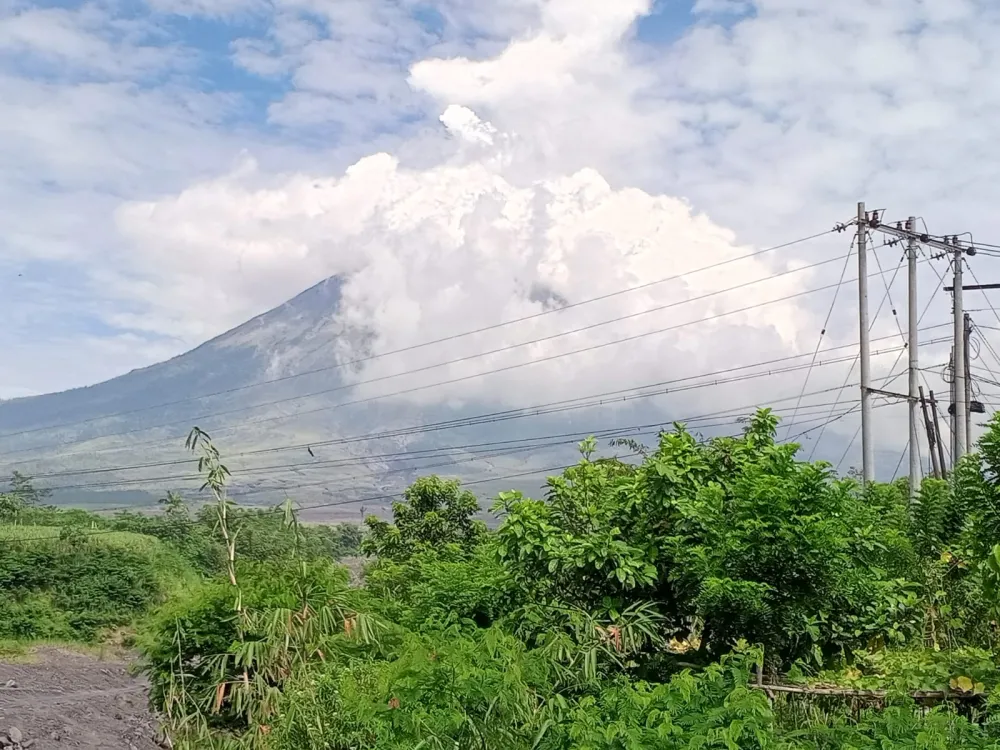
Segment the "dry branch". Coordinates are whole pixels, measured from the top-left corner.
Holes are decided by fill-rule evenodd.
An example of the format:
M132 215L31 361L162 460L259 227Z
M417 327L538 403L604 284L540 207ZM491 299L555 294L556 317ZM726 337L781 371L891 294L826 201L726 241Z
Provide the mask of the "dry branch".
M836 687L810 687L770 684L765 684L759 682L750 684L751 689L762 690L769 693L781 693L822 696L830 696L850 698L861 698L882 699L889 695L888 691L882 690L844 688ZM913 691L908 693L914 700L968 700L980 698L982 696L972 693L937 691Z

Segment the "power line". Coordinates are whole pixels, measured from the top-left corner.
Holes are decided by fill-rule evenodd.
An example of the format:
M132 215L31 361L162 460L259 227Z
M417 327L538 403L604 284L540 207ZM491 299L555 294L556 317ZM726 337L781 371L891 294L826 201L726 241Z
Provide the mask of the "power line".
M1000 364L1000 358L997 357L997 354L987 336L979 329L978 324L972 323L980 334L986 347L996 361ZM982 289L981 292L999 324L1000 322L1000 315L991 300L988 294ZM968 269L977 285L982 286L973 269L971 264L967 264ZM989 371L995 382L996 380L996 375ZM984 360L983 364L986 364Z
M796 412L801 401L802 395L806 390L812 371L812 365L815 363L834 309L852 256L856 240L852 240L851 244L851 248L845 257L845 262L840 275L840 279L838 285L835 290L832 300L814 349L810 366L807 370L796 406ZM790 432L790 428L786 432L786 440ZM796 415L793 411L793 420Z
M861 432L861 427L859 426L844 452L836 467L837 471L839 470L853 446ZM905 371L892 375L892 370L890 370L890 373L882 383L882 388L886 387L907 372ZM895 363L891 369L895 369L896 364ZM899 360L897 358L897 365Z
M1000 323L1000 312L998 312L988 294L984 290L980 290L981 293L986 300L990 310L991 310L999 323ZM981 285L970 263L965 264L977 285Z
M393 499L398 497L403 493L397 492L389 494L374 496L353 500L337 501L307 506L299 506L299 511L334 507L353 504L376 502ZM485 479L463 482L466 486L531 476L553 472L564 471L576 464L552 467ZM38 537L30 539L15 540L23 543L29 541L33 542L57 540L59 536L55 535L50 537ZM83 535L88 538L118 532L114 530L103 530L90 532ZM191 526L199 524L197 519L178 523L177 526ZM633 457L637 454L630 454L621 458Z
M51 486L43 488L50 491L74 489L93 489L118 487L124 485L138 485L169 481L202 481L201 476L184 474L166 476L74 485ZM534 442L509 449L515 452L526 450L537 450L569 444L593 434L597 437L617 437L619 433L634 434L635 426L615 429L608 428L604 431L577 433L554 442ZM456 446L438 450L438 455L420 455L412 456L400 455L397 460L418 460L438 458L442 454L460 451L473 454L468 460L474 460L491 457L475 455L477 450L482 451L484 447L470 447ZM269 474L280 473L289 467L279 465L240 470L239 475L243 476L249 473L265 472ZM370 474L322 479L324 483L332 481L340 482L366 478ZM483 444L493 450L506 443L524 443L524 439ZM821 411L804 411L798 416L813 417L826 414L825 408ZM388 474L415 469L431 468L414 466L398 470L387 470L380 474ZM728 422L716 424L710 423L699 425L697 429L705 429L719 426ZM316 466L307 468L332 468ZM531 438L536 441L541 438ZM264 479L272 478L266 475ZM614 434L604 435L605 432Z
M807 356L799 354L709 372L580 397L438 423L420 424L394 431L369 433L346 438L259 449L232 454L234 458L319 447L417 434L427 427L429 432L441 428L473 426L502 420L493 418L545 415L570 410L668 394L697 388L768 376L802 367L769 369L759 373L750 373L738 378L719 379L718 376L780 364ZM109 467L60 471L34 474L35 478L48 478L107 473L180 465L193 463L194 459L187 458ZM713 377L717 378L706 383L695 383L683 388L668 388L676 385ZM829 353L855 346L850 344L825 349L822 353ZM877 351L876 356L897 350L893 348ZM947 323L922 329L927 331L947 326ZM827 360L819 366L836 363L844 359ZM874 340L878 341L895 336L886 336ZM656 389L647 393L636 393Z
M436 458L435 453L478 450L528 442L527 448L537 449L546 446L536 442L541 440L562 439L611 432L625 432L665 424L661 421L651 424L626 426L545 436L463 445L448 446L421 451L403 452L348 459L339 459L327 462L280 464L242 469L239 474L274 473L294 469L340 468L387 458L419 460L423 458ZM129 485L139 485L170 481L201 481L199 475L186 473L169 475L63 485L51 485L41 488L50 491L113 488ZM725 413L741 411L751 407L739 407L705 416L684 418L681 422L690 423L718 417ZM825 413L826 404L817 404L810 408L823 407L824 412L804 412L805 417L818 413ZM344 480L339 477L333 480L325 478L324 482ZM702 425L703 428L717 425Z
M869 326L869 330L873 330L878 318L887 300L892 304L890 297L891 282L886 288L885 293L880 302L873 319ZM939 283L932 294L918 320L918 327L926 315L930 308L933 302L943 285L944 281L944 277L939 274ZM851 366L845 379L845 386L851 377L860 357L860 351L855 357ZM825 428L823 428L816 440L809 458L811 460L825 432ZM905 349L901 349L897 359L889 370L891 374L898 365L901 359ZM924 329L918 328L919 331L925 331L940 327L948 326L951 324L942 324L939 326L934 326ZM897 274L902 265L902 260L897 267ZM923 376L926 386L927 384L926 377ZM854 440L856 440L858 435L856 434ZM881 338L892 338L888 336ZM836 402L833 408L836 409ZM860 434L860 427L857 433ZM927 386L929 391L929 386ZM898 326L898 317L897 324ZM904 339L905 342L905 334Z
M102 436L98 439L127 435L180 424L189 424L207 419L298 401L414 374L497 354L540 343L653 313L662 311L730 292L837 261L839 257L827 260L711 292L695 297L677 301L563 332L520 343L489 350L410 370L348 384L344 384L314 392L276 399L266 402L163 423ZM14 433L0 434L0 438L13 437L24 433ZM59 446L80 441L69 441L55 444ZM37 448L26 448L25 451Z
M977 330L983 338L983 342L987 350L991 355L999 367L1000 365L1000 356L987 337L981 332L979 324L974 324Z
M998 380L996 376L989 368L984 367L982 368L974 368L977 369L981 369L988 373L992 379L987 378L983 376L979 376L980 380L988 385L991 385L1000 387L1000 380Z
M938 292L945 284L945 275L939 272L936 266L931 264L931 268L939 280L939 284L934 294L928 304L928 309L931 302ZM941 447L949 462L953 461L952 454L952 439L947 441L941 440ZM920 375L929 394L932 392L926 373L922 371ZM953 432L950 419L943 419L948 434L953 437ZM929 257L921 242L918 246L922 255ZM928 229L925 221L921 217L920 220L926 233ZM925 310L921 317L925 314L927 310Z
M141 483L154 481L153 479L146 478L138 480L119 480L111 482L96 484L86 484L50 487L45 489L74 489L118 486L125 484L137 482ZM706 415L685 418L690 422L727 414L733 414L757 407L757 403L754 403L710 413ZM811 396L842 390L837 388L829 388L807 394ZM343 481L339 479L326 479L307 486L316 486L329 485L331 481ZM286 467L282 465L277 465L266 467L258 467L262 470L275 471ZM122 510L135 509L135 504L121 507ZM790 398L772 400L772 404L790 400ZM829 404L812 405L812 408L825 407ZM272 492L275 488L266 488L260 492ZM889 352L875 352L876 355L883 354ZM457 450L462 446L451 446ZM756 375L768 374L760 373Z
M579 464L570 464L520 472L498 477L489 477L477 480L462 481L463 486L486 484L531 476L546 475L564 471ZM359 504L385 501L399 497L403 493L394 493L349 500L342 500L302 506L297 507L298 512L304 511ZM58 534L48 537L36 537L29 539L13 539L9 541L24 543L29 542L55 541L59 539ZM82 534L88 538L109 534L118 533L116 529L106 529ZM198 520L188 520L175 525L180 526L193 526L199 524ZM638 456L638 453L632 453L617 458L621 461Z
M904 446L903 450L898 461L894 471L892 481L895 481L898 477L899 471L901 467L903 461L907 454L908 446Z
M197 395L145 407L137 408L77 421L1 434L0 438L10 437L80 425L143 412L221 395L228 395L250 389L351 366L483 333L594 303L684 278L694 274L716 269L739 261L751 259L760 255L804 243L830 234L834 229L822 232L723 261L717 262L689 271L595 297L496 324L353 360L241 386ZM813 265L790 270L762 280L767 280L835 261L835 259ZM591 329L595 325L557 335L561 336ZM516 346L524 346L548 340L555 337L548 337ZM597 325L604 325L629 318L633 315L607 321ZM655 308L647 312L654 312L665 308ZM488 352L477 356L484 356L497 352Z
M331 482L325 480L313 482L284 485L279 488L264 488L254 489L234 495L237 499L255 495L279 492L285 492L288 490L312 488L319 487L325 487ZM705 429L725 426L731 424L730 419L716 424L707 424L699 426L698 429ZM435 467L414 467L413 471L417 471ZM799 425L808 423L813 420L806 420L798 423ZM343 488L339 491L347 491L354 488ZM462 460L464 463L475 459ZM826 419L824 410L822 419Z
M370 397L357 399L299 412L246 421L237 427L220 427L223 432L248 426L277 421L368 403L390 397L405 395L486 376L515 370L525 367L566 357L598 350L684 328L688 326L715 320L834 288L842 284L856 281L852 279L847 282L841 282L782 296L777 298L655 330L592 345L579 349L552 355L477 373ZM35 446L4 452L0 457L26 452L62 447L143 432L182 423L189 426L196 419L184 419L151 427L134 429L93 438L65 441L47 446ZM144 445L163 444L164 438L129 445L125 450L131 450ZM219 415L202 415L201 419ZM730 291L740 287L734 287L721 292ZM367 384L362 381L355 386Z
M903 263L908 260L908 251L905 251L901 257L892 281L885 285L886 297L889 301L893 319L899 332L902 341L906 344L907 338L900 324L896 307L891 297L891 288L900 269ZM893 481L896 478L903 459L910 447L910 441L916 446L919 443L916 437L912 436L905 446L893 475ZM878 257L877 253L873 253L878 267L880 271L882 270L880 261ZM907 352L910 359L915 355L911 352ZM902 356L902 350L897 360L897 365ZM896 363L890 371L890 373L895 369ZM919 327L920 320L918 317L917 323ZM919 452L918 454L918 466L919 464ZM933 294L930 300L933 300Z
M996 381L997 377L983 356L981 356L983 346L989 352L994 361L1000 364L1000 360L985 334L974 320L972 323L972 330L981 337L983 345L976 353L975 359L982 362L982 368L974 368L977 369L983 369ZM973 340L970 337L970 342Z
M869 326L869 331L873 330L875 324L888 296L888 286L886 286L886 293L880 301L872 321ZM809 460L811 461L825 433L826 425L820 427L820 433L814 442L809 455ZM845 389L853 374L854 370L860 358L860 350L854 357L844 381ZM836 407L843 392L841 391L838 395L836 400L831 410L831 414L835 411ZM852 248L856 241L856 237L852 242ZM895 363L890 371L895 368Z
M885 287L885 297L889 302L892 315L898 331L903 341L907 340L900 324L896 307L891 295L891 288L895 281L906 259L906 253L902 255L890 281L886 282L882 266L877 253L872 253L875 260Z
M675 418L671 421L688 424L715 418L720 418L727 415L730 419L744 413L748 410L758 408L758 404L754 403L730 408L700 415L681 418ZM325 479L311 484L284 485L285 489L328 485L331 481L344 481L340 479ZM99 485L93 484L47 487L42 489L54 490L111 485L117 485L121 482L112 482ZM143 507L142 505L130 504L132 505L95 509L96 511L127 510ZM598 432L606 433L613 431L618 432L647 427L652 425L635 426L616 428L606 428ZM812 396L833 392L840 389L830 388L813 392L807 395ZM277 488L265 488L256 492L252 491L244 494L258 494L262 492L272 492ZM782 399L776 399L771 403L778 403L791 400L791 397ZM469 446L450 446L455 451ZM284 467L280 466L262 467L266 469L279 469ZM184 475L185 479L193 480L197 477ZM701 429L720 425L701 425ZM815 408L828 406L826 404L812 405ZM659 427L667 420L655 423ZM474 457L467 460L475 460L482 457ZM137 481L153 481L147 479ZM573 434L579 435L584 431ZM497 441L498 445L504 441ZM545 438L532 438L540 440ZM153 505L147 507L156 507Z
M826 427L855 412L860 408L860 400L858 400L858 404L852 408L832 418L828 413L827 417L821 424L797 434L791 438L788 442L795 442L796 440L817 429L825 430ZM808 460L811 462L811 456Z

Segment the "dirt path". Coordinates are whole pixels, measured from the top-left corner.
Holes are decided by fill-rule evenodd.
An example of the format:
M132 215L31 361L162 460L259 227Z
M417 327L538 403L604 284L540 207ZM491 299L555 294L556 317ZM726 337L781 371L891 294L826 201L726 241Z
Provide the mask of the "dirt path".
M8 749L10 734L21 734L20 747L40 750L157 750L160 746L154 741L157 723L148 709L144 682L128 675L126 662L119 659L103 660L57 648L38 649L29 661L0 662L0 748Z

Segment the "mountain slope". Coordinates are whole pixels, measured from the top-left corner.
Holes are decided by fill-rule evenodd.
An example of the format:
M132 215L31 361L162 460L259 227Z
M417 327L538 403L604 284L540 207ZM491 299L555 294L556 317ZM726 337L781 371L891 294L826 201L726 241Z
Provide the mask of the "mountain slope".
M551 451L537 450L508 457L448 451L416 460L421 454L382 456L497 440L523 435L523 429L492 426L443 431L410 437L360 441L240 456L245 452L306 445L463 416L448 409L418 409L380 401L339 410L329 408L352 397L341 375L346 364L336 358L337 343L350 342L352 351L365 351L366 330L346 330L336 317L342 281L335 277L323 281L276 308L180 356L92 386L0 403L0 471L16 469L38 475L40 484L58 489L62 498L99 504L101 495L114 490L143 490L154 495L172 487L194 493L199 485L188 463L130 469L124 467L184 460L183 439L194 424L212 434L234 475L234 491L252 502L280 502L286 488L304 503L345 502L344 515L358 512L345 501L395 491L412 478L421 465L433 471L479 477L523 472L528 457L533 466L552 465ZM533 435L571 430L571 420L530 420ZM507 485L536 487L540 480L507 481ZM101 472L45 477L49 474L94 469ZM572 452L563 449L559 453L572 461Z
M479 424L377 438L370 435L495 412L496 405L468 404L459 409L447 403L422 408L392 398L345 404L359 397L343 376L352 361L370 354L370 331L346 328L337 315L343 281L333 276L287 302L182 355L93 386L0 403L0 476L15 470L36 475L41 486L56 490L56 499L89 506L154 505L168 488L196 497L201 484L191 454L184 450L184 439L194 424L210 433L233 474L233 494L248 504L275 504L289 495L304 505L322 506L306 518L355 518L363 505L370 512L388 512L389 498L420 474L439 473L472 481L482 497L513 488L536 493L545 475L527 473L575 462L575 434L619 426L673 421L666 403L639 400L607 403L607 407L514 419L496 418ZM847 439L831 433L824 444L827 457L846 454ZM533 447L495 445L500 441L555 435L565 437L540 441ZM739 431L735 415L704 431L708 435ZM899 454L879 455L880 472L893 472ZM378 392L406 389L413 382L401 377ZM675 408L692 411L684 394L675 398ZM655 428L633 436L651 442Z

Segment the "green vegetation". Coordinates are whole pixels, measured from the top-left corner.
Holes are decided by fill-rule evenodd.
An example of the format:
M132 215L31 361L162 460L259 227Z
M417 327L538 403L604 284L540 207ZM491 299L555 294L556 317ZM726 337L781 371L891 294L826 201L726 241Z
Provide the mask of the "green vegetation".
M165 714L177 748L319 749L686 750L903 750L1000 749L1000 674L996 638L1000 604L1000 417L947 481L927 479L912 501L904 482L866 486L835 476L827 464L796 461L797 446L776 443L777 419L762 409L739 437L699 441L678 424L632 464L596 456L596 441L583 441L579 464L548 480L544 499L503 492L492 506L501 523L493 532L473 520L479 505L457 482L422 477L393 508L393 522L370 518L362 545L370 559L362 586L353 586L335 557L359 544L358 532L300 526L290 504L271 512L241 510L227 495L228 471L216 446L198 429L189 438L212 502L192 516L173 495L160 516L99 519L25 505L13 509L24 536L46 536L35 526L59 527L64 540L47 541L47 556L29 559L31 543L17 542L1 582L24 608L39 607L41 622L63 622L78 637L91 637L97 628L137 618L136 639L156 707ZM77 589L44 583L111 549L129 575L93 593L84 575ZM85 598L104 619L71 620ZM83 533L86 555L60 557L60 544L80 547Z
M125 624L155 603L167 584L165 573L182 570L184 563L155 539L128 534L117 534L113 540L93 541L68 535L51 542L4 545L0 558L0 588L6 594L0 602L0 639L92 640L102 629ZM30 539L39 539L41 533L53 530L30 526Z
M111 517L74 509L61 509L43 505L47 493L35 489L29 477L14 473L9 491L0 495L0 641L6 645L42 640L93 643L116 627L130 626L154 608L226 570L226 550L216 530L216 520L210 507L192 514L182 499L171 492L163 502L164 512L155 516L124 512ZM246 562L283 558L294 545L303 559L331 560L358 553L362 534L356 525L288 527L283 510L236 509L233 516L243 532L235 550Z

